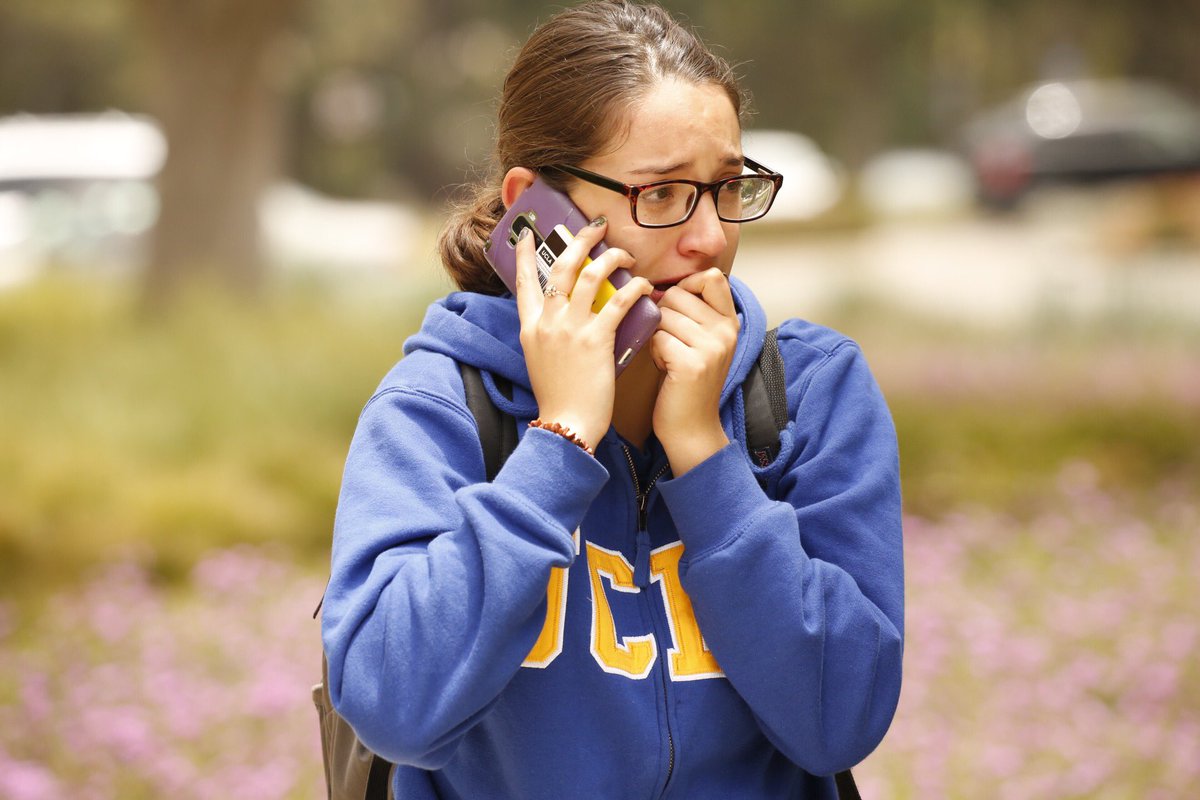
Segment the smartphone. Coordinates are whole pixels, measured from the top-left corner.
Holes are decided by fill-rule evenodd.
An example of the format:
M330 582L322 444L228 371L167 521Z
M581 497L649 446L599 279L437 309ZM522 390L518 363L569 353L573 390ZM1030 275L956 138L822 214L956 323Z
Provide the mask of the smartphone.
M551 266L575 236L590 221L574 205L565 194L549 186L539 177L516 200L498 224L485 246L485 256L510 291L515 294L516 262L515 247L522 229L529 228L534 239L539 281L544 290ZM661 315L656 305L647 297L640 297L617 328L614 355L616 374L620 374L640 349L650 340L660 321ZM598 292L592 309L598 312L619 287L624 286L632 277L626 269L617 268ZM601 241L590 252L585 265L609 248Z

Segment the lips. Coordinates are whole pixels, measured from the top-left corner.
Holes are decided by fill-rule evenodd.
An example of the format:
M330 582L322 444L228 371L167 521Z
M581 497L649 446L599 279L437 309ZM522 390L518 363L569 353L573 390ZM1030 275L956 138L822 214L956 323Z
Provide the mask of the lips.
M671 281L662 283L654 284L654 289L650 296L652 301L656 304L660 302L666 291L677 284L677 281Z
M699 269L694 272L679 275L667 280L657 282L653 284L653 292L651 295L652 300L656 303L660 301L663 295L671 288L675 286L682 281L704 270Z

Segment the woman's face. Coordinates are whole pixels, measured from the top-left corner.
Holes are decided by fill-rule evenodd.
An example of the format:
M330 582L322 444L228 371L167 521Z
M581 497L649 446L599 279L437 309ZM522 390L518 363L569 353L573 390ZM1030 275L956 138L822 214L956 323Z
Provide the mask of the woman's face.
M741 127L731 101L719 86L669 79L658 84L631 112L627 135L617 148L578 165L626 184L642 184L674 178L708 182L742 173ZM653 297L656 302L667 288L687 276L715 266L729 274L739 242L739 224L719 221L711 192L703 195L692 217L682 225L659 229L642 228L633 222L628 199L617 192L577 180L569 191L572 200L590 219L604 214L609 220L605 240L609 246L625 249L637 260L630 272L646 278L657 288Z

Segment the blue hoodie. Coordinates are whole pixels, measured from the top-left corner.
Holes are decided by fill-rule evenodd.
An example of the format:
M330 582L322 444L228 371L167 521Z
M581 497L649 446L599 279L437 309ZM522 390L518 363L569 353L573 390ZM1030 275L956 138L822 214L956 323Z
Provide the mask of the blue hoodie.
M732 443L681 477L673 477L658 443L638 452L610 428L592 457L559 435L518 424L522 438L493 482L486 482L482 452L455 361L479 366L495 404L524 423L538 415L519 341L513 298L454 293L435 304L363 411L348 456L336 519L332 569L322 626L333 703L371 749L399 765L394 780L396 798L835 798L831 774L861 761L885 736L899 697L903 637L903 577L897 445L889 412L857 345L835 331L794 319L780 326L779 345L786 367L789 422L778 459L764 470L752 465L741 440L744 414L739 386L761 350L766 318L745 284L732 280L742 331L722 397L721 417ZM513 382L512 401L494 391L493 374Z

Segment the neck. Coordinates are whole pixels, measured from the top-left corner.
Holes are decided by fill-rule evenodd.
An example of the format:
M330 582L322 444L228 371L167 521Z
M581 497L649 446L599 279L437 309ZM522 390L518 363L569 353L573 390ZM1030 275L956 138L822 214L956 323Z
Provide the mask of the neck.
M625 439L642 450L652 430L653 410L663 375L651 359L648 346L642 349L622 373L616 384L613 419L613 427Z

